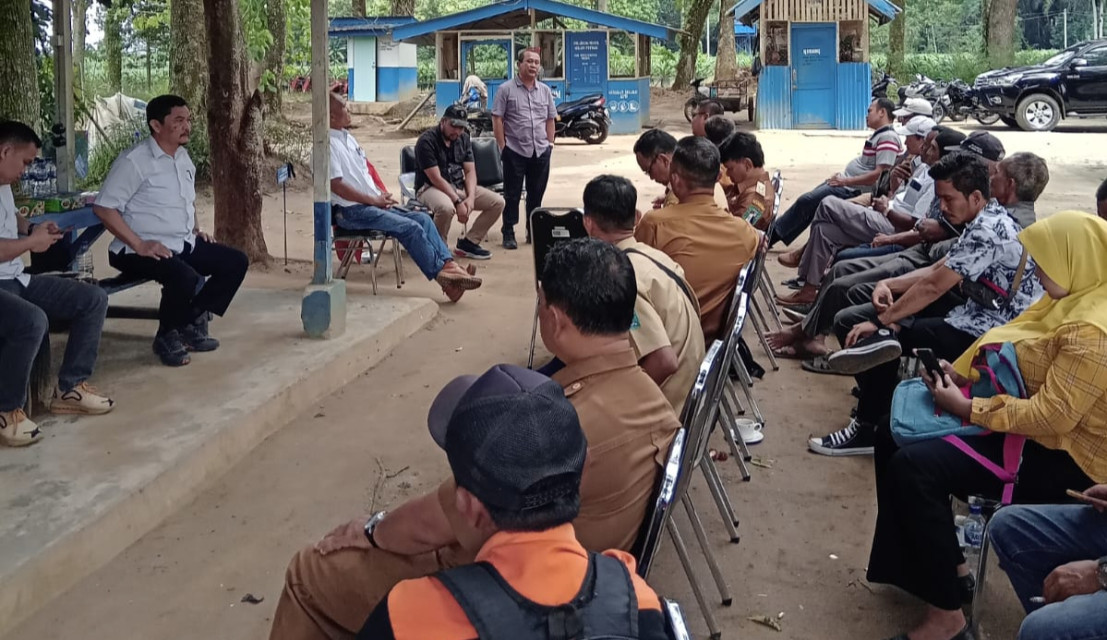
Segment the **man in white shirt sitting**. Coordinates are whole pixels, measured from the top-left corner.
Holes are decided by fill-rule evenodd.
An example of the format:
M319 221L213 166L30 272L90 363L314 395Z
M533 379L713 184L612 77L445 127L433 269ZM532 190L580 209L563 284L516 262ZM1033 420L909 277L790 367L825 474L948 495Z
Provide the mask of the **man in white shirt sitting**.
M352 121L344 99L332 93L330 99L330 177L333 218L336 225L347 231L379 231L396 237L408 252L426 278L437 282L451 301L456 302L465 291L481 287L482 281L474 273L459 266L429 215L400 209L390 193L381 192L369 174L365 153L354 137L346 129Z
M90 414L108 413L114 406L112 400L99 394L87 384L97 358L101 332L107 309L107 296L101 288L74 279L25 274L21 255L28 251L43 252L62 237L62 231L52 222L33 224L17 213L11 188L37 154L42 142L30 127L15 121L0 121L0 443L9 446L27 446L41 439L40 429L23 413L33 363L52 321L69 322L69 337L50 408L53 413Z
M93 206L96 214L115 237L109 248L109 263L126 276L158 281L162 286L158 331L152 348L166 366L183 366L190 362L189 352L215 351L220 343L207 333L210 314L224 315L245 277L249 261L243 252L216 243L210 235L199 230L195 215L195 168L184 145L188 142L191 128L190 113L185 99L172 95L161 95L148 102L146 114L151 136L118 155Z

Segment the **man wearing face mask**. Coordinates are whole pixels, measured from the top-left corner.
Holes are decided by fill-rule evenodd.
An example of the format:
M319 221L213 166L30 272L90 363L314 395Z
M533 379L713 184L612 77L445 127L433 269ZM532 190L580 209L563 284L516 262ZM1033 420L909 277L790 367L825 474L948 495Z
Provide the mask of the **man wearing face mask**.
M528 244L530 240L530 214L541 205L548 182L551 154L555 138L556 105L550 87L537 79L542 65L538 49L528 48L518 52L516 77L501 84L495 94L492 111L494 134L502 155L506 207L503 216L503 247L509 250L517 249L514 227L519 221L519 204L525 182L526 187L525 220Z
M101 332L107 309L107 296L101 288L72 279L24 273L23 253L45 251L62 237L62 231L52 222L33 224L18 214L10 185L19 181L24 170L36 157L41 141L31 128L19 122L0 120L0 444L13 447L30 445L42 439L41 431L23 412L33 363L52 321L68 321L70 325L66 349L50 408L55 413L102 414L114 408L112 400L99 394L87 383L96 361Z

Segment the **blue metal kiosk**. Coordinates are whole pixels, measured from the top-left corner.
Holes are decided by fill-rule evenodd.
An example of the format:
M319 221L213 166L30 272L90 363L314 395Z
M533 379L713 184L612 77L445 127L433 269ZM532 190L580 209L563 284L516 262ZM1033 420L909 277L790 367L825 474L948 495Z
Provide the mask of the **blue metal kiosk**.
M606 97L614 134L635 134L649 124L650 38L673 40L677 32L670 28L549 0L508 0L425 21L393 28L392 36L395 41L434 45L436 49L436 110L439 115L458 98L466 75L478 75L488 88L490 99L499 85L513 78L515 53L526 47L538 47L542 60L542 81L550 85L558 102L576 99L590 93L603 93Z
M869 62L870 21L881 25L894 18L899 10L890 0L740 0L733 10L736 20L749 24L759 23L761 58L764 66L758 78L757 125L765 129L864 129L866 109L871 97L871 66Z

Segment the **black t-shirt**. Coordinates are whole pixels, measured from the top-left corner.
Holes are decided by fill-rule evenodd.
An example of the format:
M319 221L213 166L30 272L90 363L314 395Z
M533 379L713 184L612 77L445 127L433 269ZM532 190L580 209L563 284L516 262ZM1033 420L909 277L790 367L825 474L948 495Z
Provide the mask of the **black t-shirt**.
M469 134L463 133L458 139L447 145L439 126L422 133L415 146L415 154L417 169L415 179L416 192L431 183L425 174L426 169L437 166L444 179L458 189L464 189L465 181L463 162L475 162Z

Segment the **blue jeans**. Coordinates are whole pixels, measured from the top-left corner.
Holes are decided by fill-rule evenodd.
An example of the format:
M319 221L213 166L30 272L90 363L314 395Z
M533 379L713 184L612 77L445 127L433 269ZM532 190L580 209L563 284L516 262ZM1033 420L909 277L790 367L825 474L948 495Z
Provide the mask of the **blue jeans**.
M1101 591L1088 595L1071 597L1061 602L1045 605L1032 604L1029 598L1041 595L1043 583L1048 574L1061 565L1080 560L1092 560L1107 555L1107 514L1100 514L1091 507L1082 505L1042 505L1038 506L1010 506L997 512L989 527L991 543L1024 608L1029 614L1022 625L1018 636L1019 640L1107 640L1107 592Z
M0 279L0 411L6 412L24 406L33 362L48 331L51 321L68 323L69 334L57 384L64 393L90 378L97 358L102 329L108 305L108 296L100 287L67 278L33 275L26 288L15 279Z
M373 230L383 232L396 237L428 280L434 280L447 262L453 260L451 252L440 236L431 217L424 213L414 212L400 213L368 205L346 206L334 205L334 222L345 230L356 231Z
M869 244L864 244L859 246L844 249L838 252L834 258L834 262L838 262L844 260L867 257L877 257L894 253L901 251L903 247L896 245L887 245L880 247L873 247Z
M819 204L827 197L832 195L844 199L849 199L859 195L861 191L848 187L832 187L824 182L814 189L800 196L776 222L774 237L770 238L770 244L774 244L779 241L789 245L810 226L815 216Z

